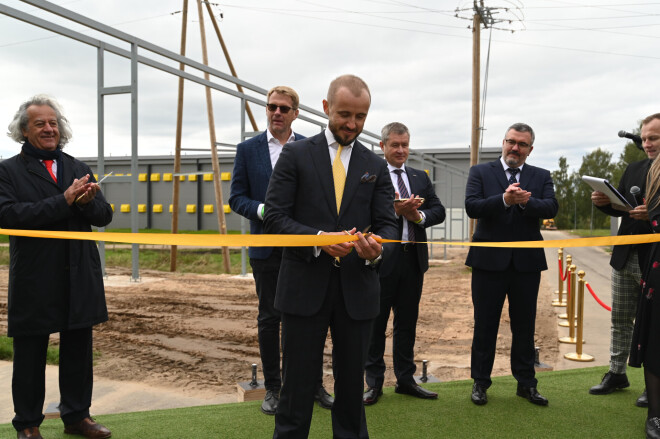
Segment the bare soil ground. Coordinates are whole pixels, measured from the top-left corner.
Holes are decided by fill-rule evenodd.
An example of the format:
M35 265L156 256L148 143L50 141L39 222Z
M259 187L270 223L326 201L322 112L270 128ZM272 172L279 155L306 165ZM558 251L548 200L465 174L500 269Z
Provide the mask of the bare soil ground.
M95 375L118 380L134 381L175 389L183 393L200 397L236 393L236 382L249 381L251 364L256 362L260 366L256 326L257 300L253 280L225 275L202 275L141 271L142 281L138 283L128 281L131 271L109 268L106 292L110 320L95 328L95 349L101 353L95 368ZM466 248L449 249L449 261L437 261L426 274L418 324L416 351L417 360L429 359L429 373L443 381L469 378L470 349L473 325L469 270L464 266ZM556 318L550 303L551 292L543 284L539 295L536 340L543 354L542 361L553 365L558 353ZM508 375L511 338L507 308L505 304L498 337L497 353L493 375ZM6 333L7 293L7 267L0 267L0 333ZM333 387L331 368L331 341L328 337L324 358L325 384L330 391ZM391 345L386 350L387 375L385 385L389 386L395 383L391 367ZM391 337L391 322L387 337Z

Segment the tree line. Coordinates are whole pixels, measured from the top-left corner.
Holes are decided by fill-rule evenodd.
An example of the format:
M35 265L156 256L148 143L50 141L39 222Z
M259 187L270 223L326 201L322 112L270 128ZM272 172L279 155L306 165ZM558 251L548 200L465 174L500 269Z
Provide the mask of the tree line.
M646 154L632 142L628 142L620 155L618 161L612 161L612 153L599 148L583 156L580 169L570 172L566 158L562 156L559 159L559 169L552 172L556 195L560 208L558 214L554 219L557 227L561 229L585 229L610 228L610 217L593 206L590 196L592 191L591 187L582 181L581 176L586 175L607 179L614 187L618 187L619 181L629 163L646 159Z

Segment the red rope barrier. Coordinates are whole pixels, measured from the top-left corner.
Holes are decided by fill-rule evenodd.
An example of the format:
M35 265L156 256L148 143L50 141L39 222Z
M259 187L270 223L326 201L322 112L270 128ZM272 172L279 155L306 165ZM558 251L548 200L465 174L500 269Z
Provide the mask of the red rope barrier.
M566 280L568 272L568 266L567 268L564 272L563 267L563 261L560 259L558 259L559 269L559 274L562 282L564 282Z
M594 292L588 282L585 283L589 291L598 304L599 304L605 309L608 311L611 311L611 307L602 302Z

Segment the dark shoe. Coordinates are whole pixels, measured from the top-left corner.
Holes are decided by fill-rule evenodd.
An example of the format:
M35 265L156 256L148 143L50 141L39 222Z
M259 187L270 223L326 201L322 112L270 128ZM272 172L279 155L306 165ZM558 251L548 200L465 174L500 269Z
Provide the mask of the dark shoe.
M405 394L419 398L424 399L437 399L438 395L436 393L423 388L417 384L406 384L402 385L397 383L395 386L395 393Z
M488 402L487 397L487 389L478 384L474 383L472 390L471 397L472 402L477 405L484 405Z
M380 397L383 393L381 387L375 388L377 387L368 387L367 391L363 395L363 405L372 405L377 403Z
M536 387L525 387L519 384L518 385L516 394L525 398L532 403L537 405L544 406L548 406L548 399L542 396L538 391Z
M75 424L66 425L64 431L65 434L75 434L83 436L90 439L102 439L111 437L111 431L102 425L94 421L91 417L88 417Z
M620 374L616 374L612 372L607 372L604 376L600 384L592 387L589 391L590 394L598 395L611 394L614 390L626 388L630 386L626 373Z
M646 420L646 435L647 439L660 439L660 418L656 417L651 418Z
M275 415L278 403L279 403L279 391L267 390L266 395L263 402L262 401L261 410L264 414L271 415Z
M327 392L323 386L320 386L317 390L314 397L320 407L326 409L332 409L334 402L334 398Z
M20 439L43 439L39 431L39 427L30 427L23 430L17 432L17 438Z
M643 392L636 401L636 405L639 407L648 407L648 401L647 392L645 388Z

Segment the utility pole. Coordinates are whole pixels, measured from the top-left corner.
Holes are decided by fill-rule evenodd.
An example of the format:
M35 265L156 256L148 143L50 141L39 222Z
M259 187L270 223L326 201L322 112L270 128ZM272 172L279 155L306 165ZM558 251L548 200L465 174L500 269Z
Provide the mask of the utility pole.
M484 0L474 0L473 7L474 12L472 21L473 45L472 91L472 113L471 136L470 161L470 166L477 165L479 158L479 149L482 132L482 128L480 125L480 32L482 23L486 29L493 21L490 9L484 7ZM469 237L472 238L476 224L476 220L471 219L469 223Z

